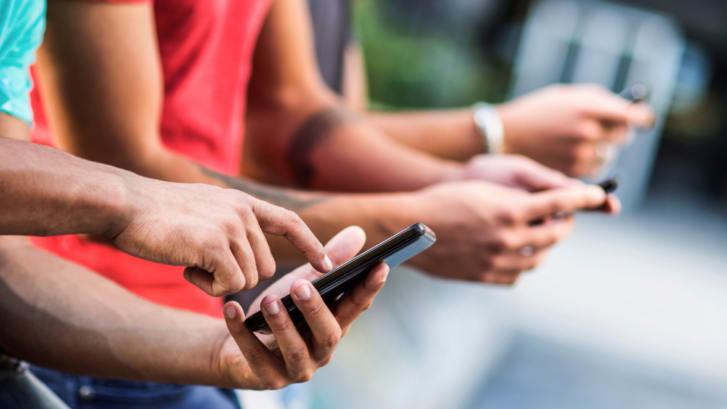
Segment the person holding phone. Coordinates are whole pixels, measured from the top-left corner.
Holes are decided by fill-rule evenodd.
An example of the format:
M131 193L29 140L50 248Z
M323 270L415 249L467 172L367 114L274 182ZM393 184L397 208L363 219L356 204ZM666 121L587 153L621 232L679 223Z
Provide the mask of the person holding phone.
M148 177L174 182L201 183L236 189L296 212L318 237L326 240L348 225L360 225L367 234L366 249L415 222L422 222L437 232L438 240L429 250L411 260L411 264L439 277L500 284L513 284L522 271L533 268L543 261L550 247L568 235L574 225L572 211L595 208L618 213L618 202L596 187L587 187L528 159L507 157L495 166L466 165L419 152L386 137L366 120L350 113L318 77L303 0L219 0L57 1L49 3L47 40L39 52L37 104L47 118L33 131L33 141L52 144L79 156L123 168ZM33 243L109 277L119 277L131 291L159 303L211 315L221 315L223 307L191 293L181 296L174 290L179 271L132 258L100 242L76 236L33 239ZM282 239L267 237L275 260L297 263L302 257ZM565 217L532 227L529 223L561 212ZM240 177L240 166L255 180ZM129 395L145 385L129 385Z
M308 0L314 36L316 56L321 75L328 86L342 97L348 107L363 116L387 135L397 141L418 150L443 158L465 162L475 158L482 163L492 159L479 157L484 153L502 153L523 155L573 177L589 176L600 172L608 161L611 147L626 144L632 128L648 128L654 124L654 111L646 104L629 104L630 100L622 98L602 86L591 84L566 85L560 84L547 87L500 104L476 104L472 107L406 112L390 112L368 109L368 93L363 49L351 36L351 20L349 0Z
M0 317L4 324L0 340L0 408L58 409L67 407L29 372L25 366L3 354L38 365L80 375L62 379L63 387L55 389L65 402L83 402L87 405L115 399L128 382L122 379L173 384L161 390L148 383L145 391L136 396L141 401L165 400L210 405L220 409L240 407L232 389L279 389L290 384L309 380L315 371L328 363L340 339L359 315L368 308L386 280L388 268L384 263L372 271L330 310L309 282L319 274L310 264L300 267L265 291L253 312L262 307L273 334L259 339L244 324L245 313L234 300L225 305L225 322L208 316L161 306L137 297L110 281L83 268L36 249L22 237L0 236ZM365 236L361 228L349 228L333 238L326 247L335 266L353 257L365 242ZM284 308L275 308L288 290L310 329L308 334L299 333ZM87 382L89 376L112 378L99 383ZM73 381L85 384L77 391L69 387ZM34 368L34 372L51 372L44 369Z
M137 297L110 280L35 248L22 236L79 233L103 234L121 250L160 262L190 267L184 275L208 293L231 291L254 284L256 262L273 262L264 241L249 245L256 254L230 252L263 235L259 230L288 237L324 272L354 257L366 239L360 228L345 229L324 248L295 214L238 192L202 185L173 184L140 177L129 172L79 159L57 150L0 136L0 319L3 323L0 335L0 408L67 408L66 404L35 378L17 358L43 366L82 375L146 381L187 383L225 388L280 388L290 383L307 381L315 370L329 362L338 342L356 317L367 308L384 283L389 269L381 264L335 305L335 317L308 281L318 273L311 263L300 268L290 275L298 280L278 283L265 292L266 316L275 335L264 344L244 327L244 313L236 302L227 303L225 311L226 326L220 319L161 306ZM32 116L27 93L31 84L28 71L43 30L45 1L7 1L0 4L0 134L20 139L27 135ZM237 398L231 392L209 387L175 385L163 390L166 397L183 399L189 397L217 408L238 408ZM270 308L288 291L312 332L302 335L291 324L287 312ZM76 395L64 397L66 401L88 401L103 393L114 393L114 381L107 381L97 391L88 385ZM159 392L147 384L147 395Z

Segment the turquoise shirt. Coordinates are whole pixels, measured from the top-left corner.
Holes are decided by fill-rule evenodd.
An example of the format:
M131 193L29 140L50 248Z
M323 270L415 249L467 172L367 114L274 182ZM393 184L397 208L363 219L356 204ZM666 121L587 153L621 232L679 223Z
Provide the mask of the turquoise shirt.
M45 27L46 0L0 0L0 111L18 117L31 125L33 116L29 96L32 86L29 68L35 61L35 53L42 40Z

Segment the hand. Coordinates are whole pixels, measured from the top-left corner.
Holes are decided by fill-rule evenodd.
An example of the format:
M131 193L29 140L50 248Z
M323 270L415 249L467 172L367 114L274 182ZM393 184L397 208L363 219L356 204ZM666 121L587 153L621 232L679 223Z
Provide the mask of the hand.
M479 179L531 192L569 186L581 186L582 182L570 178L558 171L549 168L521 155L477 155L468 161L465 168L464 179Z
M176 184L141 178L129 184L130 194L125 218L118 228L111 229L107 234L118 248L134 256L156 262L187 267L184 272L184 278L212 296L222 296L253 288L259 280L270 278L275 273L275 262L263 233L284 236L301 251L318 270L328 272L333 266L321 244L301 219L295 213L260 200L239 191L198 184Z
M383 287L388 273L388 266L381 264L369 273L367 277L350 290L335 304L333 312L328 308L309 281L321 275L309 265L304 265L277 281L254 302L250 314L261 309L274 335L260 335L251 333L244 324L244 312L235 301L225 304L225 317L231 336L226 339L221 349L217 364L229 388L258 389L279 389L293 383L308 381L316 370L329 362L340 338L347 333L353 321L364 311L369 308L379 290ZM330 240L326 248L335 264L340 265L356 255L366 241L364 231L357 227L349 227ZM289 293L293 295L292 299L303 314L310 330L301 336L279 299Z
M433 275L445 278L500 284L513 284L523 271L533 269L545 259L549 248L567 236L573 228L574 221L572 211L598 208L606 204L606 195L600 187L583 185L558 188L536 193L530 193L481 181L469 181L436 185L412 195L413 201L406 207L414 220L423 222L437 233L437 242L429 249L413 259L411 264ZM535 221L543 223L532 226Z
M477 155L467 163L463 179L479 179L530 192L535 192L563 187L576 186L585 186L580 180L570 178L559 172L542 165L526 157L518 155ZM604 204L596 210L606 213L613 214L619 213L621 208L620 202L616 196L608 195Z
M632 104L600 86L592 85L554 85L532 93L497 107L505 128L504 152L527 156L547 166L561 171L570 176L579 177L596 173L600 170L607 155L600 152L603 146L610 149L609 144L619 145L625 143L630 127L651 127L654 122L654 114L651 108L643 103Z

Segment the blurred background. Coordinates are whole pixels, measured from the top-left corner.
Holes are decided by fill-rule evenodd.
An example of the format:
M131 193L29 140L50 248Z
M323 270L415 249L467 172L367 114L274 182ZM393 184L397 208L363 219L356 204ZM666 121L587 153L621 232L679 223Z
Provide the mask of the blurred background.
M616 219L582 214L574 235L557 248L545 265L507 289L435 280L405 268L395 271L377 302L344 341L331 364L315 376L309 403L318 408L727 408L727 66L727 3L723 0L639 0L614 2L567 0L351 0L354 37L364 52L371 107L394 110L467 106L477 101L501 102L552 83L598 82L618 93L633 83L648 84L659 119L655 129L639 134L612 171L622 177L619 192L628 210Z

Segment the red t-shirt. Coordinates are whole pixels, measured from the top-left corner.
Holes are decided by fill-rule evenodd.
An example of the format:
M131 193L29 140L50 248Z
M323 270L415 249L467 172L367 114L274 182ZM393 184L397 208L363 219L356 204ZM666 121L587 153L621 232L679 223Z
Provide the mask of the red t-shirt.
M153 4L164 80L164 99L160 133L163 144L170 149L216 171L231 175L237 175L241 153L246 90L251 70L252 55L259 31L272 0L156 0ZM135 258L107 245L87 241L77 236L61 236L46 238L32 238L35 245L100 273L140 296L160 304L220 317L222 308L221 299L210 297L183 279L183 267L166 266ZM31 134L34 142L53 145L53 139L46 125L39 93L35 90L32 95L36 124ZM93 0L108 2L121 2L118 0ZM151 0L130 0L136 2L151 2Z

